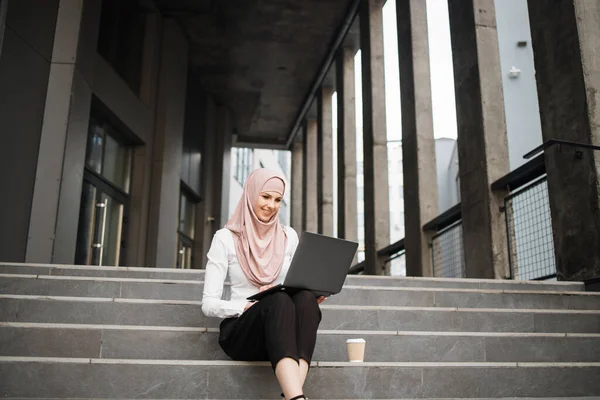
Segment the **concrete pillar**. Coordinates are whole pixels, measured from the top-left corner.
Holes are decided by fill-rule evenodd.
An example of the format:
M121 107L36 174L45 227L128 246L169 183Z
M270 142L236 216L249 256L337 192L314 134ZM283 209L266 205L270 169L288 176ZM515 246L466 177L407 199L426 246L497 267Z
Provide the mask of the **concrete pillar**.
M181 166L188 59L188 44L185 35L174 20L167 19L164 23L162 43L161 61L153 154L151 196L148 229L147 261L152 265L165 268L174 267L177 253L177 235L180 189Z
M383 44L383 19L382 10L384 0L361 0L359 11L360 15L360 43L362 51L362 75L363 121L364 170L364 208L365 230L365 274L381 274L385 272L382 260L378 260L376 251L390 244L389 213L389 200L385 97L384 57Z
M200 214L198 218L201 222L202 229L197 229L198 234L202 236L202 245L194 249L195 255L195 259L201 260L201 267L205 268L207 260L206 256L210 248L214 233L220 228L215 220L213 216L213 209L214 197L213 192L215 188L213 177L215 173L215 166L216 152L215 145L217 108L212 99L207 95L205 109L201 112L205 112L205 123L204 130L205 134L203 151L202 170L203 200L200 207L197 208Z
M559 1L536 0L528 2L543 136L543 140L556 139L600 145L600 55L598 44L600 33L600 4L596 1L579 0ZM546 165L558 279L581 281L600 277L600 156L600 152L582 150L582 157L576 157L574 148L554 146L546 151Z
M58 5L53 36L49 36L53 43L44 109L37 112L43 118L37 158L35 177L29 222L28 229L27 248L24 261L35 263L74 263L75 248L88 125L92 93L90 85L93 76L84 66L94 60L100 14L100 3L92 1L85 4L82 0L61 0ZM15 93L8 89L10 95ZM23 115L34 115L28 112Z
M134 146L133 151L133 160L130 199L129 221L127 232L127 239L126 266L145 266L151 264L146 262L148 221L150 197L153 145L153 135L147 135L144 145ZM142 58L142 66L139 97L144 106L151 110L155 110L157 104L163 18L159 13L146 15L146 28Z
M307 119L304 124L303 149L303 198L302 202L303 208L303 231L317 232L318 227L317 222L318 218L317 195L317 123L315 119Z
M8 3L7 0L0 0L0 56L2 53L2 46L4 35L6 19L7 7Z
M317 168L318 172L317 187L318 217L318 232L328 236L333 236L333 143L332 110L332 100L333 90L329 87L323 87L319 92L317 98L318 125L317 138Z
M213 207L214 213L214 217L218 225L218 229L224 226L227 222L229 218L229 189L231 177L231 162L232 132L232 122L230 110L225 106L219 106L217 109L216 132L216 153L215 167L212 184L215 185L214 190L214 203Z
M353 241L357 241L357 184L356 177L357 173L356 154L356 127L355 104L355 74L354 61L355 51L348 48L341 48L338 53L336 62L337 116L338 180L338 237Z
M303 208L303 184L302 186L303 178L303 142L298 141L293 144L292 151L291 191L291 226L299 235L303 230L303 224L302 222L303 216L302 212Z
M420 0L396 0L398 36L402 120L402 144L404 181L405 221L406 271L407 276L433 276L431 251L429 247L430 235L423 232L422 226L438 215L438 197L434 135L433 130L429 51L426 3Z
M504 278L509 277L505 219L499 208L504 205L505 192L492 192L489 185L509 172L509 167L502 84L494 4L494 0L449 0L449 11L455 82L455 91L457 110L460 185L466 276L470 278Z

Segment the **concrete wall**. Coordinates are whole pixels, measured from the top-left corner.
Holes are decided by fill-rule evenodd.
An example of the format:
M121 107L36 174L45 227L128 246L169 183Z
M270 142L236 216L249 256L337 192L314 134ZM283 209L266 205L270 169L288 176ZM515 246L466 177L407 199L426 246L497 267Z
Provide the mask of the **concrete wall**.
M496 16L504 96L504 100L510 164L510 169L514 170L528 161L522 156L542 143L542 136L532 46L527 4L527 0L495 0ZM511 77L511 69L519 70ZM518 42L525 42L524 46L519 46Z
M3 193L0 197L0 261L24 261L25 257L30 216L40 140L52 54L54 33L58 9L58 0L50 0L42 2L34 0L9 1L6 13L6 24L0 59L0 119L2 123L0 134L0 187Z

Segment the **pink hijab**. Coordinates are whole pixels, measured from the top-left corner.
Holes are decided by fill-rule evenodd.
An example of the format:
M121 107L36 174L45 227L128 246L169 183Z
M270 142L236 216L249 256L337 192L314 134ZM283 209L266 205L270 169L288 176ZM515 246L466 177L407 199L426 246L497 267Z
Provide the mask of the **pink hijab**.
M245 275L252 284L258 287L272 283L278 277L283 265L287 240L285 230L279 221L277 212L267 223L263 222L255 215L254 206L258 200L260 193L267 191L274 191L283 196L285 189L284 180L276 173L267 169L262 168L254 171L249 175L245 184L242 195L230 219L225 226L233 233L237 257L240 265Z

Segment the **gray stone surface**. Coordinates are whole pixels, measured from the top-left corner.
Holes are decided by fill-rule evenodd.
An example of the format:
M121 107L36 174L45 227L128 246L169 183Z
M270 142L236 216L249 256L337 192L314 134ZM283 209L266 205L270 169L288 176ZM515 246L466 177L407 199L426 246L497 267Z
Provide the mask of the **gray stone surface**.
M441 307L481 308L530 308L537 309L541 308L558 309L568 309L570 304L570 296L565 295L543 294L523 294L485 293L443 292L435 292L435 305Z
M573 315L559 314L536 314L534 316L535 332L559 332L588 333L600 333L600 314L577 314Z
M367 341L365 361L372 362L594 362L600 359L600 338L578 337L505 337L374 334L358 332L354 334L318 334L313 361L347 361L346 339L361 337ZM121 359L204 360L230 360L218 344L218 332L201 332L124 330L0 327L0 356L84 357Z
M0 375L6 378L0 385L0 396L5 397L48 397L177 398L239 399L244 398L276 398L279 390L270 366L204 366L76 364L20 363L0 363ZM498 397L554 396L559 397L600 395L600 384L597 379L599 367L547 367L543 368L489 367L478 366L468 367L442 367L340 366L312 368L307 381L305 393L312 398L342 399L361 398L424 398L461 397L465 398ZM22 376L28 376L29 382L25 381Z
M413 306L426 307L502 308L581 309L600 309L600 296L523 293L483 293L474 288L471 292L400 290L384 290L376 288L347 288L340 293L329 298L327 305ZM17 277L0 277L0 293L7 294L94 297L197 301L202 301L203 284L160 282L132 282L56 279L36 279Z
M102 339L102 358L158 359L197 360L226 360L230 359L222 350L218 344L218 333L212 332L188 332L154 331L143 332L135 331L120 331L108 330L103 332Z
M513 338L485 337L485 351L486 361L493 362L515 361L528 362L598 362L600 359L600 338L587 338L575 337L557 338L523 337Z
M427 397L490 397L553 396L559 397L596 395L600 394L600 383L597 378L599 372L598 368L549 368L424 368L423 373L423 391L420 396Z
M534 318L535 314L529 313L488 312L478 312L460 311L452 314L453 324L452 331L483 332L534 332ZM568 327L559 327L564 329L568 329Z
M11 322L83 323L88 324L107 324L140 325L202 327L206 326L211 327L218 326L219 320L205 317L199 305L163 304L140 304L109 302L81 302L32 300L24 299L0 299L0 309L18 309L18 316L10 314L2 321Z
M72 296L120 298L120 282L114 282L64 280L31 279L27 278L0 278L0 293L5 294L35 295L46 296Z
M557 291L584 291L584 284L580 282L536 282L501 280L486 281L471 279L420 279L393 277L378 277L355 275L348 275L344 284L350 285L369 286L416 287L447 288L470 288L477 289L510 290ZM0 273L9 274L23 274L102 277L112 277L156 279L191 280L204 280L204 270L179 271L166 269L149 268L141 268L133 270L124 268L98 269L82 266L69 268L38 266L31 266L19 264L2 264L0 266Z
M63 329L59 330L41 329L25 329L6 327L0 327L0 356L24 356L47 357L72 357L97 358L101 356L102 335L102 331L98 330L84 329Z

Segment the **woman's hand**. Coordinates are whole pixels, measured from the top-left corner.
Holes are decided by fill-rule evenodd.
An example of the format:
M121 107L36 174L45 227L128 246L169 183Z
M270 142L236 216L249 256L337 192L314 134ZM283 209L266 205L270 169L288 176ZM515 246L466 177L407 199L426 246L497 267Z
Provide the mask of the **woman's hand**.
M244 308L244 312L246 311L257 302L254 301L252 302L248 302Z
M319 296L317 299L317 303L320 305L322 303L326 300L327 300L327 297L323 296Z
M275 286L275 284L268 284L270 285L261 286L259 289L259 293L269 289Z

